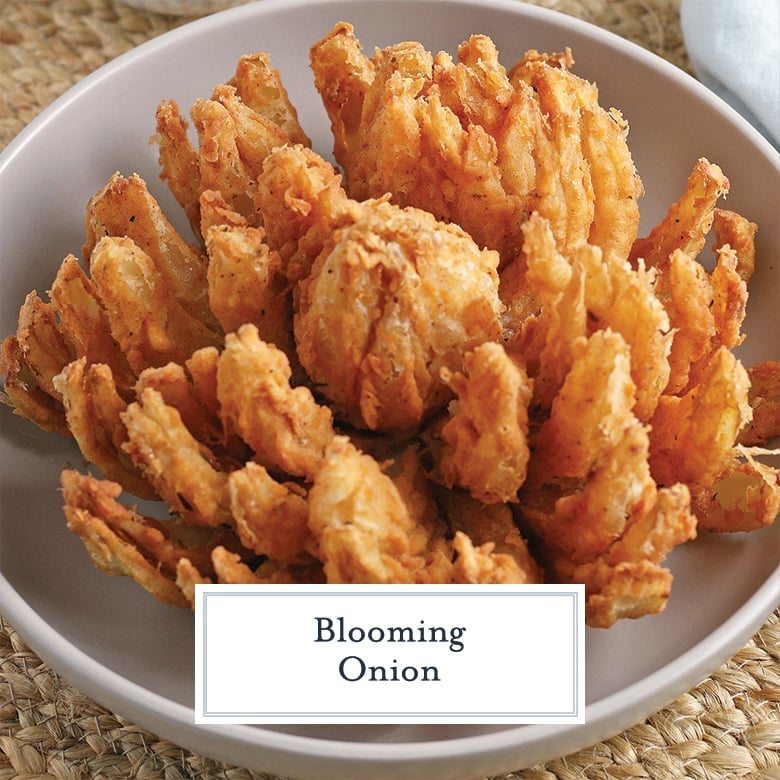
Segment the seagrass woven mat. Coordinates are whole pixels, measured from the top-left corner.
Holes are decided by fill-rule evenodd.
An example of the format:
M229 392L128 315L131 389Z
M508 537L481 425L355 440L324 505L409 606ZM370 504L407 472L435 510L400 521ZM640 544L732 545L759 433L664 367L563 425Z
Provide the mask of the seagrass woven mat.
M539 766L502 776L502 780L547 780L657 778L752 778L780 780L780 609L771 616L748 644L709 678L650 717L609 740ZM189 752L104 709L63 680L31 651L20 635L0 615L0 780L115 778L177 780L185 778L266 779L272 776L227 765ZM0 0L0 150L39 112L80 78L131 48L191 19L141 12L114 0ZM583 18L646 47L684 69L690 70L680 31L679 0L535 0L538 4Z

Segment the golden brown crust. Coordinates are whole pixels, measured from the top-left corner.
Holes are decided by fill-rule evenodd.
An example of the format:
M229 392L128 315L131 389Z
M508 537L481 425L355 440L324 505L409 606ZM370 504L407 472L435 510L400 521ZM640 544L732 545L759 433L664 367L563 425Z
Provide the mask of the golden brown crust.
M441 408L451 395L439 376L440 368L459 369L463 352L498 336L500 305L495 253L481 249L458 227L437 222L429 213L414 209L402 209L385 202L368 202L355 222L334 232L313 265L310 276L300 284L295 321L295 335L301 362L307 373L333 403L342 418L355 425L381 431L412 430Z
M731 351L742 342L748 280L755 266L755 224L715 206L729 185L719 167L699 160L680 198L646 238L635 240L640 190L619 112L600 107L596 86L574 75L572 54L530 51L507 73L490 38L472 35L453 56L405 41L365 57L350 25L341 23L311 49L315 79L333 123L337 159L344 168L351 198L336 168L310 149L278 74L263 53L240 59L234 78L192 106L197 146L172 100L157 112L161 171L204 244L194 248L175 231L140 177L115 175L87 206L84 269L72 255L63 260L46 301L33 292L21 307L17 333L3 340L0 361L7 403L44 428L70 434L103 478L62 472L67 522L103 571L129 576L163 601L192 607L198 583L391 582L416 583L584 582L588 624L602 626L664 609L672 583L665 556L700 530L751 530L775 521L780 503L778 469L760 461L778 430L777 363L771 360L746 371ZM143 515L120 502L122 489L135 496L161 496L165 522ZM698 254L714 232L715 268L706 272Z
M472 496L487 504L517 501L517 493L525 480L530 453L528 442L529 432L528 408L532 395L532 384L523 367L515 362L497 342L486 342L464 356L464 373L452 373L443 368L445 381L456 394L457 400L450 404L449 419L442 427L441 436L446 445L438 455L437 474L447 487L458 485L469 490Z
M511 261L521 249L520 224L536 210L549 220L559 246L568 251L579 241L589 238L606 252L626 257L638 227L638 199L643 190L626 143L627 126L618 112L601 109L595 86L571 73L571 53L550 56L531 51L508 72L501 64L494 43L484 35L473 35L459 47L457 63L446 52L431 53L415 40L392 45L366 57L351 25L340 23L310 50L311 65L334 133L334 155L345 172L349 195L360 200L390 193L398 205L423 208L442 220L460 224L480 244L498 250L504 263Z
M752 417L749 424L739 433L739 443L746 446L767 446L780 435L780 360L768 360L755 364L747 369L750 382L748 394L748 402L752 410Z

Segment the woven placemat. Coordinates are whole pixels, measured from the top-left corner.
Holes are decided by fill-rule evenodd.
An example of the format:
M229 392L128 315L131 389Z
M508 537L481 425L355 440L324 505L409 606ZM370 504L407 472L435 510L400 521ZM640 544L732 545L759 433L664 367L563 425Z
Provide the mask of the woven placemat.
M710 677L643 722L602 743L536 767L502 776L502 780L595 780L639 778L750 778L780 780L780 610L776 611L741 651ZM234 767L189 752L104 709L61 678L34 654L10 624L0 616L0 780L131 778L170 780L197 778L268 780L273 776ZM82 77L136 45L189 21L190 17L149 14L111 0L0 0L0 148L4 147L37 113ZM690 69L680 30L678 0L535 0L535 4L568 13L599 25L641 45L686 70Z
M700 780L724 780L728 778L780 779L780 609L769 618L751 641L713 675L641 723L612 738L588 748L532 768L503 775L501 780L623 780L645 778L696 778ZM209 779L238 780L271 780L271 775L234 767L191 753L104 709L58 676L32 652L12 627L0 616L0 780L44 778L75 780L94 778L160 780Z

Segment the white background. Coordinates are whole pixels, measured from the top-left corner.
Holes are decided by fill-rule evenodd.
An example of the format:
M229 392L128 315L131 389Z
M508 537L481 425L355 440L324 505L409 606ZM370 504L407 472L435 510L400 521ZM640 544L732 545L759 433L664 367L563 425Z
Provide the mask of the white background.
M254 586L198 585L196 599L196 723L584 723L584 586L384 586ZM345 628L384 628L385 641L318 641L317 618L329 618L338 633L338 617L343 617ZM381 666L401 679L405 667L418 669L417 680L371 681L369 671L358 681L345 680L338 670L342 660L350 656L360 657L366 666ZM389 642L388 626L410 626L416 642ZM464 627L461 652L450 650L449 636L453 627ZM423 681L422 666L436 667L440 681ZM442 627L449 641L430 641L430 627ZM357 676L360 663L352 658L345 667L348 678ZM419 627L426 629L420 642Z

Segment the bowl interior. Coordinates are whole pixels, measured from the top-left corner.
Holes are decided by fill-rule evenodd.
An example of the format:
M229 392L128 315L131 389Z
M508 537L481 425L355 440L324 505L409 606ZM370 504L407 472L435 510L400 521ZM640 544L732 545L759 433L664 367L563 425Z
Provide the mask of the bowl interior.
M630 124L630 145L645 186L642 231L648 230L678 196L698 156L720 163L732 185L727 205L759 223L759 267L752 283L743 357L746 363L777 356L776 311L780 286L780 222L776 217L779 183L777 158L770 146L720 101L680 71L639 48L577 20L511 0L480 2L446 0L304 1L266 0L203 19L167 34L117 59L80 83L37 118L0 156L1 335L15 332L19 306L30 289L45 293L61 260L69 253L80 255L86 201L117 171L142 175L172 221L186 234L185 219L158 177L156 150L150 143L158 100L174 97L183 111L232 73L239 55L260 50L271 53L317 151L330 157L331 139L327 119L314 89L308 65L308 47L340 19L352 22L366 50L411 38L450 52L476 31L493 37L507 67L529 47L547 51L574 50L575 72L599 84L602 105L619 107ZM0 571L4 579L0 607L42 657L98 700L179 741L249 766L279 744L278 768L299 768L300 754L336 755L339 742L364 743L366 747L444 741L449 755L475 750L469 740L486 738L478 748L519 762L534 742L544 743L549 759L572 747L571 736L556 742L551 730L461 727L227 727L208 741L186 718L193 701L193 618L189 613L159 604L128 580L103 576L91 565L80 541L66 530L57 485L63 466L82 467L81 457L70 441L42 432L2 407L0 411ZM594 715L593 728L582 727L575 738L584 745L625 728L706 676L744 642L772 609L771 577L777 576L777 527L748 535L706 536L675 551L669 560L675 579L670 605L662 615L622 623L608 631L588 630L586 698ZM642 682L666 679L649 690ZM311 737L326 740L312 748ZM693 649L702 661L691 663Z

